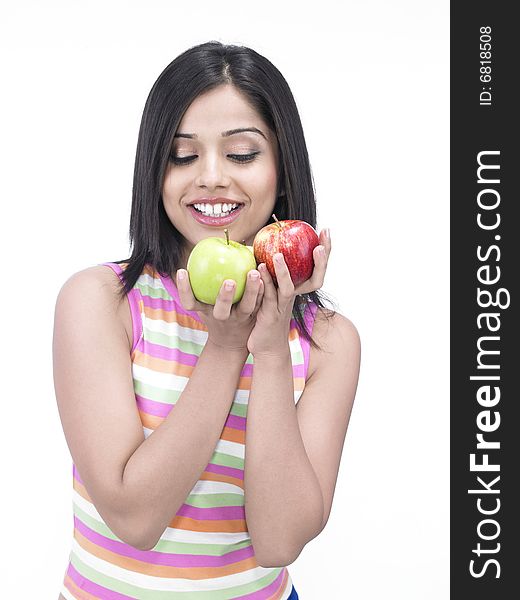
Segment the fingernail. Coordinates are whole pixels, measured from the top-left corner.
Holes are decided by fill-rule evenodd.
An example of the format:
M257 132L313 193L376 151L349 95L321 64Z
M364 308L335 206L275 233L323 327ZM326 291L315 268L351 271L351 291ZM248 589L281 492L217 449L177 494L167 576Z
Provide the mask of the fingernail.
M229 291L233 289L234 287L234 281L229 281L229 280L225 282L225 289Z
M250 280L255 281L259 278L259 273L257 272L253 272L249 274Z
M177 273L177 276L178 280L182 280L185 279L185 272L183 270L179 270Z
M318 246L318 251L320 255L324 255L325 253L325 248L322 246Z
M330 228L326 228L325 233L326 236L329 240L330 238Z
M275 254L274 258L276 262L281 263L283 259L283 255L280 253L276 253L278 254Z

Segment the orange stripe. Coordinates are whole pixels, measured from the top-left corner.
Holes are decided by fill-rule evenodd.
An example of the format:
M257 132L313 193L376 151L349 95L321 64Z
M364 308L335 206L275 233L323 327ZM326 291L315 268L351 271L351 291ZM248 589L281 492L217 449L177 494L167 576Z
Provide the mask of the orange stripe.
M141 366L146 367L155 371L165 373L174 374L179 376L190 377L194 367L188 365L184 365L174 360L168 360L150 356L140 351L136 350L133 362Z
M294 391L303 391L303 390L305 386L305 378L299 377L293 377L294 387Z
M157 272L153 266L148 264L146 264L143 270L143 272L153 278L159 279Z
M160 424L164 421L164 418L149 414L139 409L139 413L142 424L145 427L154 430L158 428Z
M300 336L299 335L297 330L295 327L291 329L289 333L289 340L291 340L291 341L295 339Z
M71 576L66 575L64 580L64 584L67 589L73 596L77 600L99 600L97 596L94 596L84 590L81 590L70 577Z
M177 567L161 565L143 561L122 555L97 545L86 538L79 531L75 530L74 537L82 548L88 553L119 567L135 572L147 575L165 578L203 579L220 577L240 573L259 566L254 556L232 564L219 567Z
M168 360L152 357L136 349L134 353L134 358L133 362L140 366L145 367L158 372L172 374L183 377L190 378L195 368L189 365L184 365L174 360ZM239 377L237 389L248 391L251 389L251 376ZM293 386L295 391L303 391L305 384L305 379L302 377L293 377Z
M219 482L223 482L230 483L236 485L244 490L244 484L243 480L231 476L227 476L222 474L210 472L203 472L199 479L202 480L207 480Z
M225 426L219 439L238 443L245 444L245 430L239 430L235 429Z
M183 516L175 516L169 525L169 527L191 531L204 532L240 533L247 532L246 521L242 519L230 520L199 520Z
M184 327L194 329L201 331L208 331L206 326L189 315L179 313L174 310L167 310L163 308L152 308L144 305L144 312L146 317L152 320L161 320L170 323L177 323Z
M245 444L245 430L238 430L225 426L220 437L221 440L230 441L237 443ZM165 418L150 414L140 410L139 411L140 418L143 426L149 429L155 430L162 424Z
M93 504L92 500L89 495L84 485L74 478L73 479L73 489L78 492L79 495L81 496L90 503Z

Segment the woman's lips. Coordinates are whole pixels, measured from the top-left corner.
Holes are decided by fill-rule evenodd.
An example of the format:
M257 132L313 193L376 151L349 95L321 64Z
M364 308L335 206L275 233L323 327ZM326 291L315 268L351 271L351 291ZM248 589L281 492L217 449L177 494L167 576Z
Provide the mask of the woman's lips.
M202 224L212 226L217 226L227 225L233 222L237 217L241 211L243 207L241 204L228 215L224 217L219 217L207 216L199 211L196 210L193 205L188 205L188 210L196 221Z

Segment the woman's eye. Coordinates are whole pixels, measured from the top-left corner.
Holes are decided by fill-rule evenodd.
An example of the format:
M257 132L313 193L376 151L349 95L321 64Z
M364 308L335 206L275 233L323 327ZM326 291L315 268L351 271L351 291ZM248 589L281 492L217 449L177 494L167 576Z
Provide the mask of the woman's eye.
M244 154L228 154L227 156L233 160L237 162L249 162L255 159L255 158L257 154L258 156L259 152L252 152L254 153Z
M183 165L188 164L197 158L196 154L192 156L178 157L172 154L170 158L174 164L179 165Z
M258 151L246 154L228 154L227 157L236 162L241 163L251 162L259 153ZM173 154L170 154L170 160L176 165L185 165L189 164L195 160L199 155L193 155L180 157Z

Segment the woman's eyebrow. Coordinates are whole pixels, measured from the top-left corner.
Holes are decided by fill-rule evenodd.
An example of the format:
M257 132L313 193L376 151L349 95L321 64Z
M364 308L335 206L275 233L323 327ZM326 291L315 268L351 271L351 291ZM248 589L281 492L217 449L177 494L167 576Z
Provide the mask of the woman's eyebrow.
M250 132L259 134L267 140L267 138L262 131L255 127L245 127L243 128L238 128L230 130L225 131L221 133L222 137L228 137L232 135L244 132ZM176 132L173 138L180 138L197 139L198 135L191 133L182 133Z

